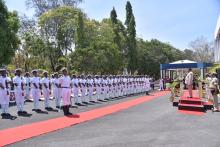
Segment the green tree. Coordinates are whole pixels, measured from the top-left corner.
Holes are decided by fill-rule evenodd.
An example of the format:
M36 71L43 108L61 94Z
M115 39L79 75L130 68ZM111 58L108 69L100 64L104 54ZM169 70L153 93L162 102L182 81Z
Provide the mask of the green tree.
M117 24L118 22L117 17L117 13L114 7L113 8L113 9L110 14L110 17L113 24Z
M128 60L128 71L132 73L132 74L136 71L137 67L137 55L136 38L136 27L135 18L133 14L131 3L128 1L126 5L126 19L125 24L127 27L127 48L128 52L127 56Z
M132 6L130 2L131 1L127 1L126 6L126 16L125 25L128 27L130 23L131 19L133 15L133 11Z
M137 40L138 60L138 73L141 74L146 74L154 77L155 78L159 78L160 74L160 64L169 63L175 61L184 59L185 53L175 48L171 45L167 43L164 43L156 39L152 39L151 41L145 41L141 39L139 39Z
M0 64L6 64L10 63L12 57L14 56L15 52L18 48L19 43L19 39L17 35L18 30L20 25L19 24L19 19L16 11L10 12L8 11L4 1L2 0L0 0L0 39Z
M85 28L84 24L84 20L83 15L81 12L78 12L77 22L76 37L76 43L75 47L76 49L79 48L84 48L85 46L85 31L84 26Z

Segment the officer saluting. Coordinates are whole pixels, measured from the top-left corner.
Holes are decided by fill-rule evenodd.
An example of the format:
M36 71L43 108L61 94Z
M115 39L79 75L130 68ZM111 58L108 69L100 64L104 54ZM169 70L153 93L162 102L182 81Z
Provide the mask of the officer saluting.
M71 104L71 79L68 75L67 69L65 68L64 67L61 71L63 72L63 76L61 78L60 76L59 82L61 90L61 96L63 104L63 109L64 115L71 115L73 114L69 112L69 108Z

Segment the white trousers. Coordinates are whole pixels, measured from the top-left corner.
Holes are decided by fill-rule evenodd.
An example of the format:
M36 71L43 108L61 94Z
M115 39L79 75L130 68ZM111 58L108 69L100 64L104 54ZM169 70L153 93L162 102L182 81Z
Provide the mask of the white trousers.
M61 90L61 94L63 105L64 106L71 105L71 89L67 88L62 88Z
M50 93L49 89L43 89L43 94L45 101L44 99L45 108L48 107L50 107L49 103Z
M5 89L0 89L0 101L2 112L3 113L8 113L9 105L9 95L7 94L7 90Z
M60 100L60 88L54 87L53 91L53 95L55 98L55 102L56 106L60 107L61 103L60 105L61 98Z
M34 101L34 109L39 109L39 102L40 94L40 90L38 89L32 89L32 97Z
M24 94L21 89L17 89L16 91L15 89L15 96L16 104L19 112L20 111L24 111L24 98L23 94Z

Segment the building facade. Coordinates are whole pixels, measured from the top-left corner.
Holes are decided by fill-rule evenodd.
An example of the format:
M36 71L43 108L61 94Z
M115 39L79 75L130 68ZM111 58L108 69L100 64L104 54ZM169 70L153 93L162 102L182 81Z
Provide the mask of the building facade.
M215 32L214 36L215 34L214 38L215 36L215 62L220 62L220 14L218 19L216 28Z

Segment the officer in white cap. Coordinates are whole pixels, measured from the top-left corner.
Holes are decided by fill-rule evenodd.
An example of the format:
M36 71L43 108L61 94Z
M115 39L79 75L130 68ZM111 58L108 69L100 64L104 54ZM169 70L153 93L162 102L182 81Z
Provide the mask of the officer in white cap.
M88 104L89 101L87 95L87 90L86 79L84 75L81 75L80 80L79 84L80 82L81 96L82 101L84 104Z
M63 75L64 76L60 77L59 82L61 89L61 96L63 104L62 108L63 107L64 116L65 115L71 115L73 114L69 112L70 104L71 106L71 79L68 75L67 69L66 68L62 68Z
M108 100L108 86L109 88L108 84L108 80L106 74L105 76L104 74L102 83L103 89L103 96L104 100Z
M26 100L30 100L30 94L31 82L30 73L28 72L26 72L24 76L25 84L25 98Z
M58 73L54 73L54 77L52 81L53 85L53 95L55 99L55 104L57 109L58 108L59 109L61 105L60 102L61 104L60 99L61 101L60 96L59 80Z
M1 116L4 117L10 116L9 112L8 108L9 110L9 81L7 79L6 74L6 70L4 69L0 69L1 76L0 77L0 101L2 112Z
M96 75L94 81L96 90L96 94L97 100L102 101L104 100L102 96L102 89L101 84L101 80L100 76Z
M93 94L94 90L94 84L93 79L91 75L88 75L87 80L88 95L89 99L90 102L96 102L96 101Z
M40 77L38 76L38 72L37 70L33 70L32 72L33 76L31 79L31 85L32 83L31 89L32 93L32 97L34 101L34 109L32 109L32 111L36 111L37 112L42 110L39 109L39 105L40 91L41 86L40 81Z
M79 80L77 76L78 75L73 74L75 75L72 75L72 85L73 89L72 87L73 92L73 96L76 103L76 105L81 106L82 106L82 101L80 96L79 95Z
M21 115L27 113L24 110L24 88L25 82L23 77L21 77L21 69L16 69L15 72L15 77L13 78L14 90L15 95L16 103L18 110L18 115Z
M46 71L44 71L43 74L43 78L41 80L42 89L44 98L45 109L47 110L51 110L52 108L50 106L49 102L51 89L51 85L50 80L48 76L48 72Z

